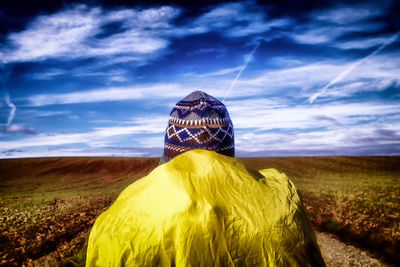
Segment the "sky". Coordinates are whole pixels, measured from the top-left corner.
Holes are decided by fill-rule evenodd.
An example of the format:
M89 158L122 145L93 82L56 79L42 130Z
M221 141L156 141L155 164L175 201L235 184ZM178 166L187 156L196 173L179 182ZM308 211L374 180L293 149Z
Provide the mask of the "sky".
M57 156L102 156L161 157L169 114L175 103L193 91L201 90L219 99L226 105L234 126L236 155L242 157L347 155L400 155L400 15L399 1L221 1L176 2L170 1L137 1L127 5L125 1L32 1L23 7L15 1L0 4L0 158L48 157Z

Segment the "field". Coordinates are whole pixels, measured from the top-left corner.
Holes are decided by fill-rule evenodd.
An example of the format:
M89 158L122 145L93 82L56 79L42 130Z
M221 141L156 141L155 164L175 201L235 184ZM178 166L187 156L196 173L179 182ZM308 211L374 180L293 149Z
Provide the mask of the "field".
M84 266L86 244L89 231L96 217L109 206L126 186L150 172L158 163L158 159L152 158L43 158L31 159L0 160L0 266L30 266L34 265L45 266ZM276 168L289 176L301 191L305 206L316 229L333 233L343 240L368 249L389 263L400 262L400 157L298 157L296 158L245 158L240 160L251 169Z
M346 242L368 249L378 257L389 263L398 264L400 260L400 157L308 157L300 158L287 158L243 159L244 163L254 169L258 169L270 166L286 173L294 182L301 191L305 207L313 224L318 230L333 233Z

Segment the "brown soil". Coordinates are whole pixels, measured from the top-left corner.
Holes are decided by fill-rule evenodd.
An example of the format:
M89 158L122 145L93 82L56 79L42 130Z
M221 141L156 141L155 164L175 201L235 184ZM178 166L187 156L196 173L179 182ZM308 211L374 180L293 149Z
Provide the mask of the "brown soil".
M85 240L80 237L90 229L98 215L111 205L115 198L111 196L102 196L86 202L76 210L65 212L62 207L63 203L56 203L54 208L55 212L52 214L48 214L35 224L25 225L12 231L3 231L0 235L0 241L3 245L0 249L0 266L19 266L23 265L30 266L37 260L50 255L53 260L60 262L74 255L83 244Z
M76 196L57 199L51 203L37 204L17 210L0 205L0 266L51 266L66 262L84 248L88 233L96 217L112 203L123 186L145 175L157 166L159 159L127 158L44 158L36 159L0 160L0 200L8 204L13 201L17 202L22 198L28 199L51 192L72 192ZM303 199L311 220L320 230L333 232L347 243L357 243L359 247L365 241L371 251L378 251L380 249L367 244L369 240L383 248L386 256L395 255L399 244L390 239L384 227L368 223L359 216L361 220L356 219L333 225L340 217L334 211L337 204L329 195L318 196L304 192ZM274 167L286 173L292 178L306 177L321 170L341 173L350 172L358 172L357 168L370 172L399 173L399 158L368 157L348 158L292 158L244 159L245 163L255 169ZM364 251L339 241L332 235L324 233L316 233L325 260L328 266L386 266ZM81 200L80 193L90 188L103 190L103 194L91 193ZM30 213L39 214L39 219L30 222ZM384 216L384 219L398 221L397 217ZM109 188L121 185L117 190ZM381 214L375 213L370 216L375 217ZM352 212L349 205L348 213ZM353 238L360 237L358 241Z
M127 180L137 179L144 176L157 166L159 159L155 158L83 158L44 158L0 160L0 193L4 193L8 194L15 193L38 193L59 190L80 189L84 189L110 186L118 184Z
M3 259L0 262L0 266L50 266L68 263L70 258L85 246L90 228L93 224L96 217L110 205L115 198L109 196L93 199L74 212L64 213L62 212L53 217L45 218L38 223L31 226L22 228L15 232L2 235L5 252L1 253ZM320 232L316 232L318 243L327 266L361 266L372 267L389 266L379 261L367 252L353 246L344 243L338 240L334 235ZM63 202L56 205L62 206Z
M327 267L337 267L335 266L348 267L358 266L363 267L379 267L390 266L376 259L366 251L360 249L350 245L344 243L340 241L336 237L331 234L319 232L316 232L317 239L324 259Z

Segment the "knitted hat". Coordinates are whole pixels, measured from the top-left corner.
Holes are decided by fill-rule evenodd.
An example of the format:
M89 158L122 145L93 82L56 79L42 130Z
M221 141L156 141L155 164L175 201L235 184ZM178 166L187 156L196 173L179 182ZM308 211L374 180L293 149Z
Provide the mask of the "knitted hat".
M201 91L194 91L176 104L170 114L168 126L166 130L164 152L162 159L164 163L184 152L195 149L201 149L212 150L224 155L234 157L234 141L233 126L227 110L224 104L213 97Z

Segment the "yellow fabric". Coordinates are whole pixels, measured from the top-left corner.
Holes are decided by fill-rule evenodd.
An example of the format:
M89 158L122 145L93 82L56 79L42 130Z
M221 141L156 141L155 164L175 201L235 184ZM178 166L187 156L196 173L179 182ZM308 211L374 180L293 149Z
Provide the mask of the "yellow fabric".
M286 176L274 169L262 170L260 177L252 176L238 160L205 150L194 150L185 153L165 164L159 166L148 175L127 187L120 195L110 208L98 217L91 231L88 245L86 266L267 266L320 266L324 265L313 231L307 218L295 186Z

